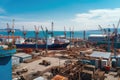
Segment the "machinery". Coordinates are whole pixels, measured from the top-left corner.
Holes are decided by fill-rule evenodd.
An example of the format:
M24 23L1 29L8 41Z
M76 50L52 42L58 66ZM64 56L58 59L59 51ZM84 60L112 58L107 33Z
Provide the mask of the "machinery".
M40 63L38 64L41 65L47 66L51 64L49 61L44 60Z

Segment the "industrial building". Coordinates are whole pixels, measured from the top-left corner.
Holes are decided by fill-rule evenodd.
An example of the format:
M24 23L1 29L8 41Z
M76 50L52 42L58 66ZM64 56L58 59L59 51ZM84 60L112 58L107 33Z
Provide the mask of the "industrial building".
M12 57L12 66L18 66L20 63L20 58L13 56Z
M31 55L24 53L16 53L18 54L14 54L14 56L20 58L20 62L24 62L24 61L32 59L32 55Z
M93 51L92 55L91 53L90 56L90 57L94 59L90 61L92 61L92 62L95 66L96 68L100 67L98 68L104 68L104 67L109 65L110 67L111 61L111 52L105 52Z
M88 41L93 42L98 42L105 41L107 37L107 35L97 34L91 34L90 36L89 34Z

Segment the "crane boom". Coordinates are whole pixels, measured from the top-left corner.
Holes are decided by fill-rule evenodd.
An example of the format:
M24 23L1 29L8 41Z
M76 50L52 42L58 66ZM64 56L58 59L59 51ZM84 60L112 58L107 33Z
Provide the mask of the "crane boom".
M64 25L64 35L66 39L66 29Z
M43 35L46 36L46 35L42 26L41 25L42 32L43 30Z
M117 25L117 29L118 29L120 22L120 18Z

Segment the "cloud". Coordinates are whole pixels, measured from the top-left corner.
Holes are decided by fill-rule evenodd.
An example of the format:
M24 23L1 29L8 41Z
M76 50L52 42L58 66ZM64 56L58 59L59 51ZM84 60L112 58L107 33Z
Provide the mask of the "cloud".
M7 12L2 8L0 8L0 14Z
M88 30L89 29L96 29L99 27L96 25L100 25L98 24L103 25L105 26L103 26L104 28L111 27L107 25L112 25L113 23L117 24L118 20L120 17L120 8L116 8L114 9L103 9L89 10L88 12L84 13L80 13L76 14L74 19L71 20L74 22L76 22L76 24L80 24L81 26L85 26L86 24Z
M35 24L37 27L40 27L42 24L43 28L47 27L50 31L51 29L50 25L51 27L51 23L50 22L46 22L32 21L26 21L22 20L24 21L19 20L21 21L17 20L13 23L15 23L15 28L17 29L21 29L22 30L23 25L26 31L27 30L35 30L34 27ZM0 24L1 24L0 28L6 28L7 27L6 23L8 23L10 25L8 26L12 28L12 20L7 21L9 20L4 20L6 21L1 21ZM41 31L41 28L40 29Z

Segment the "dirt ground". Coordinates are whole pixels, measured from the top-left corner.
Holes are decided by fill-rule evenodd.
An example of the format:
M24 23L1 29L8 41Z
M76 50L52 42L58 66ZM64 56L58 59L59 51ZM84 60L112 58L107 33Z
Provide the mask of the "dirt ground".
M14 71L20 70L24 68L27 68L28 69L28 73L39 71L43 71L47 69L48 68L53 67L51 66L56 66L63 65L65 61L65 59L61 59L52 57L41 57L41 59L28 63L21 63L18 69L17 69ZM43 61L41 60L46 60L51 62L51 65L47 66L41 65L38 64L41 62Z

